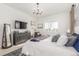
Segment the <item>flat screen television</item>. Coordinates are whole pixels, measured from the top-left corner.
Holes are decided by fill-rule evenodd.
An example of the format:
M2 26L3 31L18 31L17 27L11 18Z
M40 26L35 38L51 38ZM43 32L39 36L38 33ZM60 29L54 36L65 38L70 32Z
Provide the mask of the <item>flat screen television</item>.
M15 21L15 29L26 29L27 27L27 22L17 21Z

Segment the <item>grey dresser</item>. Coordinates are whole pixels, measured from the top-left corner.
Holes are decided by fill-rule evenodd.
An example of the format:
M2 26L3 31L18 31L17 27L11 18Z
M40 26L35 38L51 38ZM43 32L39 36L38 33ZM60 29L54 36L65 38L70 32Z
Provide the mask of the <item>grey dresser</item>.
M27 31L19 33L18 31L14 31L13 36L13 45L15 45L25 42L31 38L31 36L30 32Z

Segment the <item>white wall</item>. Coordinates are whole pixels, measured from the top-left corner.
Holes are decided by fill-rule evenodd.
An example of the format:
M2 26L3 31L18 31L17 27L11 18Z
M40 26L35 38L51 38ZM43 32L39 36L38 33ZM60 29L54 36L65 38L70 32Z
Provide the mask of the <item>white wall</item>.
M45 33L50 34L54 34L58 33L63 34L61 33L66 33L69 28L70 17L69 16L69 12L64 12L57 14L44 18L40 18L38 21L38 23L51 22L55 22L56 21L60 24L58 25L59 27L58 31L55 32L51 31L49 32L51 33L47 33L47 29L45 32L45 29L40 30L38 30L44 34L47 34Z
M7 6L3 4L0 4L0 45L1 47L3 33L3 24L6 23L11 24L11 28L14 29L14 22L15 20L19 20L28 22L28 26L27 29L30 30L31 29L30 22L32 20L34 20L34 18L29 16L26 14L18 10L14 9L11 7Z

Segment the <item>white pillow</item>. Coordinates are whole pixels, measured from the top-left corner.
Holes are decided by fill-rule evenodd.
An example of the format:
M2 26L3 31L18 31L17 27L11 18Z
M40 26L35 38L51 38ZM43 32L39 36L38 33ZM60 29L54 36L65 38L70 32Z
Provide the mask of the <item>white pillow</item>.
M62 46L64 46L67 42L68 40L66 35L61 35L57 42L57 45Z

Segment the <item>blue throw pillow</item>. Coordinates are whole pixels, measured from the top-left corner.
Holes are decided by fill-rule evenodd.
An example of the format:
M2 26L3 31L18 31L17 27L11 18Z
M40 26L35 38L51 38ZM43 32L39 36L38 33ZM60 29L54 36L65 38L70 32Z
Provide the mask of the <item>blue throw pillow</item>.
M79 34L76 39L76 41L73 46L79 53Z

